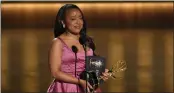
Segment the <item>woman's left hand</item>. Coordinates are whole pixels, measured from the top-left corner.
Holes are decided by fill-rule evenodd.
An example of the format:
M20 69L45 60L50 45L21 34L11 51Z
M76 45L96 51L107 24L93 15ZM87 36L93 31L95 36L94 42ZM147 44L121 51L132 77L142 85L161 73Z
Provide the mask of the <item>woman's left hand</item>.
M102 73L102 76L100 76L105 82L111 75L111 73L107 72L110 70L106 69L105 68L105 72Z

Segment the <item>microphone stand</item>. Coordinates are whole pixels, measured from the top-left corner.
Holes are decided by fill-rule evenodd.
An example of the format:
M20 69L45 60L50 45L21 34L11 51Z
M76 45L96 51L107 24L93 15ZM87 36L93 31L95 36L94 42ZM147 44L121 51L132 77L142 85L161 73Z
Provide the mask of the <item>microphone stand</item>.
M87 93L87 81L88 81L88 78L87 78L87 65L86 64L87 63L87 60L86 59L87 59L86 42L84 43L83 47L84 47L84 51L85 51L85 70L86 70L86 73L85 76L86 76L86 93ZM86 40L85 40L86 41Z
M85 93L89 92L87 90L87 84L88 80L87 75L88 71L87 70L87 64L86 66L87 62L87 38L86 33L84 33L81 35L79 40L84 49L85 55L85 71L86 85L86 91L85 89L86 92ZM90 90L91 92L91 89Z
M87 88L88 87L87 84L88 80L87 73L88 73L87 68L87 64L86 66L87 62L87 43L86 45L87 39L86 41L87 38L85 33L85 41L83 45L83 46L85 53L85 65L86 75L85 73L86 79L86 92L84 93L88 93ZM91 89L90 89L89 88L90 92L94 91Z
M76 70L77 60L77 53L75 53L75 77L77 78ZM78 86L76 84L77 89L77 93L78 93Z
M77 60L77 52L78 50L76 46L72 46L72 49L75 55L75 77L77 78L76 70ZM77 92L78 93L78 86L76 84Z
M86 84L86 88L85 91L84 89L85 93L87 93L87 80L88 82L87 75L87 64L86 66L87 60L86 61L87 58L86 45L86 33L81 36L80 37L79 41L82 46L83 46L84 50L85 54L84 52L85 56L85 72Z

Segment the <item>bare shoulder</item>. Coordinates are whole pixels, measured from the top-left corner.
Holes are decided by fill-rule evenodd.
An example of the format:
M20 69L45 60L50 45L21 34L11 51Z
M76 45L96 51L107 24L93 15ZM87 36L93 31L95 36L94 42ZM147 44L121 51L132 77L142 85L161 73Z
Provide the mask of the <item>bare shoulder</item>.
M56 38L54 38L51 43L51 46L54 47L62 47L62 41L61 43L60 39Z

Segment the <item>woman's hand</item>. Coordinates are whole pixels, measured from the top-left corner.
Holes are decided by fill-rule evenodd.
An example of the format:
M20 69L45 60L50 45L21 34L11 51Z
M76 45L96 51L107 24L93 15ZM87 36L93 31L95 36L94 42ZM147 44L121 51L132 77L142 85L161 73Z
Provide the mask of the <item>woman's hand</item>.
M111 75L111 73L107 72L110 70L106 69L105 68L105 72L102 73L102 76L100 76L102 80L103 79L104 81L108 80L108 79Z
M94 89L93 88L90 84L90 83L85 81L85 80L80 79L79 82L80 86L84 89L85 92L87 87L87 92L90 92L90 89ZM87 86L86 88L86 84L87 82Z

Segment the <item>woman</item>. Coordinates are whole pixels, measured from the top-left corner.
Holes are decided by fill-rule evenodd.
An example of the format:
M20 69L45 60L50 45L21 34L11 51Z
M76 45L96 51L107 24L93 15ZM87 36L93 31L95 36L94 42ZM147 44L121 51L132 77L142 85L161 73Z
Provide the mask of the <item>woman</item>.
M49 59L49 63L52 76L55 78L50 86L47 91L47 92L51 93L52 92L85 92L83 91L87 88L88 93L91 88L92 90L92 86L87 82L85 80L79 79L79 74L85 70L85 53L83 47L79 42L79 38L81 35L81 34L85 33L86 29L86 25L82 11L75 5L71 4L67 4L63 6L62 6L59 11L56 18L55 24L54 35L55 37L52 42L50 50ZM76 70L77 74L75 76L75 57L74 53L71 48L72 46L76 46L78 51L77 54L77 66ZM87 54L88 56L92 56L93 54L93 50L89 47L91 46L87 46ZM107 71L101 76L104 79L102 80L106 80L108 75ZM100 88L95 91L100 92Z

